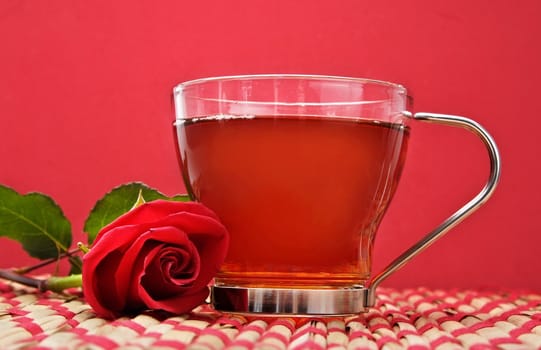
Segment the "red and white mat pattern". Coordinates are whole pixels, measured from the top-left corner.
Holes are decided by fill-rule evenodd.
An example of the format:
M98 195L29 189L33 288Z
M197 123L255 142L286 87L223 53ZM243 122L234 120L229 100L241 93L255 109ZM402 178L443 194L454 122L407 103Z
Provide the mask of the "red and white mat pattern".
M437 290L422 288L399 290L388 288L378 288L378 304L367 312L353 317L337 318L248 318L240 316L219 314L204 305L187 315L169 315L157 313L148 313L111 320L98 319L81 297L38 292L0 279L0 349L210 349L327 349L516 349L541 349L541 294L522 291Z

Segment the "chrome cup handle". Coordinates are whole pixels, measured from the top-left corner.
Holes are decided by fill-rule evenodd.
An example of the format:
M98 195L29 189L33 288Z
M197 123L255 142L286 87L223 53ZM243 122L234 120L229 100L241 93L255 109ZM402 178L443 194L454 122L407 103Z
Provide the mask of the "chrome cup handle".
M487 148L490 161L490 175L484 188L472 199L414 245L404 252L373 278L367 285L368 291L364 305L372 307L375 303L375 290L380 283L424 250L485 203L493 193L500 178L501 166L501 159L495 142L488 132L480 125L476 122L470 119L463 117L450 115L429 113L416 113L412 118L417 120L464 128L472 132L481 138Z

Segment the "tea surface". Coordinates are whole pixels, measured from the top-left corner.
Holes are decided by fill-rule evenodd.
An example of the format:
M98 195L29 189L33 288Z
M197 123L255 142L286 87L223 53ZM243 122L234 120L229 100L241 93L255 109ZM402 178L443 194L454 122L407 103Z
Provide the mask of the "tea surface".
M265 116L232 118L223 116L189 120L176 126L183 174L189 194L215 211L231 234L231 243L227 258L216 280L217 284L248 286L310 286L318 288L363 284L369 278L372 246L376 229L395 191L405 158L409 129L403 125L346 118L298 116Z

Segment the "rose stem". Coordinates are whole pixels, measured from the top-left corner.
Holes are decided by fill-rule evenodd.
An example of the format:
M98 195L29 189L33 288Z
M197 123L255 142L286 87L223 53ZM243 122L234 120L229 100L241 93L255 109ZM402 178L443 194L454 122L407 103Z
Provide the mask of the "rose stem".
M48 290L60 293L65 289L69 288L80 287L82 286L82 275L80 274L63 277L50 277L49 279L43 280L29 277L18 274L10 270L6 269L0 269L0 277L4 279L19 283L28 286L38 289L40 292L44 292Z
M28 286L36 288L41 291L47 290L46 281L25 276L19 274L8 269L0 269L0 277L5 279L19 283Z
M64 290L69 288L80 287L82 286L82 274L75 274L70 276L60 277L51 277L44 281L44 286L43 286L45 290L49 290L60 293Z
M18 268L12 269L12 271L18 274L23 275L42 267L46 266L52 263L56 262L60 259L67 257L69 257L76 253L80 251L79 247L65 252L61 254L57 257L44 260L34 265L27 267Z

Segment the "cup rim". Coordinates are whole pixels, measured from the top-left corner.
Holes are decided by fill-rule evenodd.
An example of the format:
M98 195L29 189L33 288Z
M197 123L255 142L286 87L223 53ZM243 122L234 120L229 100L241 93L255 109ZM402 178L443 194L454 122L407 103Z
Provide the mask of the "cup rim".
M406 94L406 88L400 84L382 80L367 78L332 75L284 73L286 74L275 73L270 74L252 74L228 75L200 78L190 80L177 84L173 89L174 94L178 94L187 88L196 85L209 82L236 80L246 80L250 79L254 80L273 79L281 78L286 79L325 80L346 81L360 83L367 83L394 88Z

